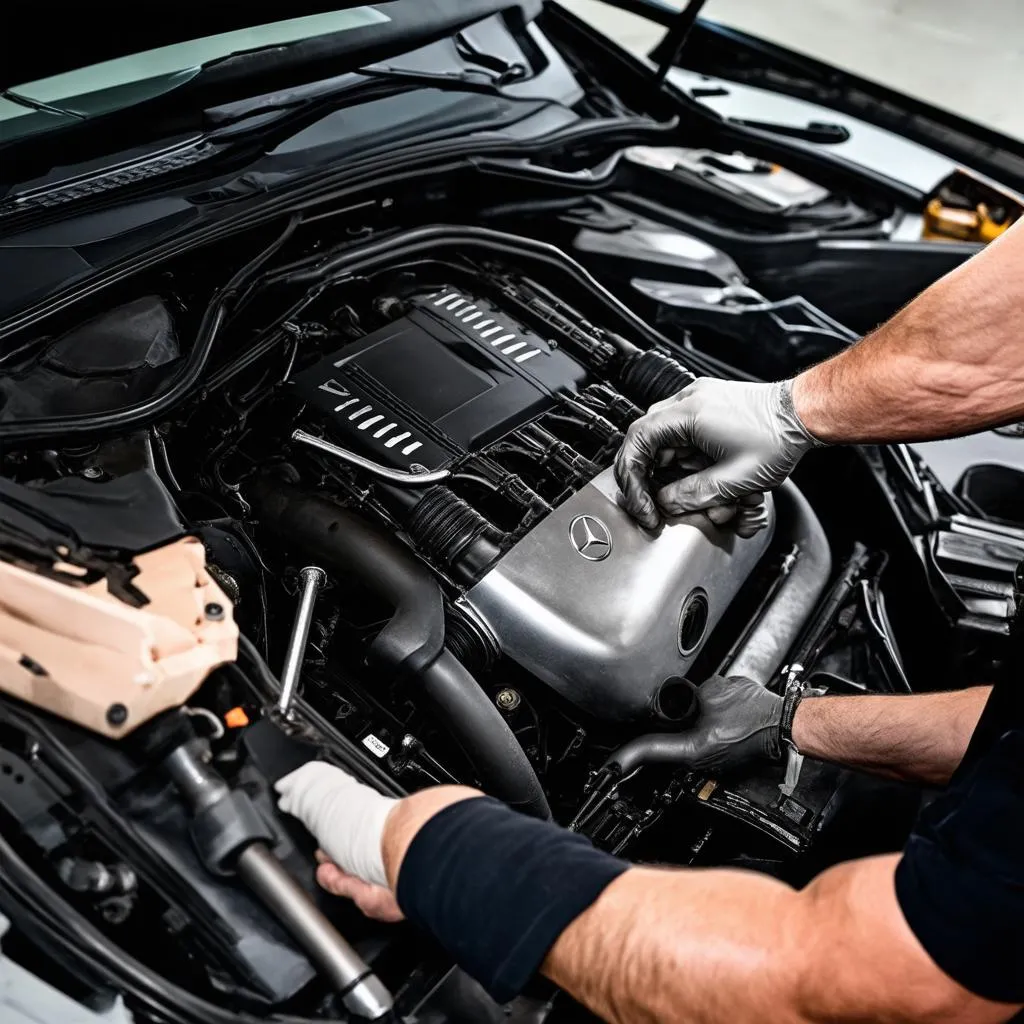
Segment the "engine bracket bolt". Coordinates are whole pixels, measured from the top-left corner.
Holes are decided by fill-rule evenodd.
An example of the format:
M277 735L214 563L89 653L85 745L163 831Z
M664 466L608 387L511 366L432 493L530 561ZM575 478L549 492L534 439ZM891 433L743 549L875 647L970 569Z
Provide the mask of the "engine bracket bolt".
M97 466L90 466L85 468L81 472L81 476L88 480L98 480L104 476L105 474L103 469Z
M208 603L203 610L206 618L211 621L222 621L225 616L225 609L220 603Z
M128 715L128 710L124 704L116 703L110 706L106 713L107 722L112 726L118 727L122 725L127 721Z
M509 688L500 690L495 698L497 706L504 711L512 711L519 707L521 700L520 694L516 691Z

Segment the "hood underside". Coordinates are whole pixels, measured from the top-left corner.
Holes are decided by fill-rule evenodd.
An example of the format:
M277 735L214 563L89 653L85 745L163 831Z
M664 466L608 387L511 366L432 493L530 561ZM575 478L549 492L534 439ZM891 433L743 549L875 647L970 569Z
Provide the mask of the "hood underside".
M331 12L371 7L386 15L382 23L394 18L401 7L400 20L413 31L452 30L500 10L520 5L511 0L418 0L414 3L383 0L370 4L349 0L300 0L284 8L258 4L184 2L147 8L143 17L120 4L107 2L63 9L56 18L51 8L19 0L6 8L11 24L19 27L8 35L0 64L0 89L4 90L99 63L188 41Z

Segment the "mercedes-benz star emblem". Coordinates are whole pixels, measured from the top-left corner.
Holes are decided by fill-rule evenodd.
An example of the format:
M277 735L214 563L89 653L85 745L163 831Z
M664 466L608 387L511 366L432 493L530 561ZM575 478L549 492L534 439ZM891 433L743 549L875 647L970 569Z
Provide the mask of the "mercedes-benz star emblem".
M599 561L608 557L612 549L612 539L609 530L601 520L591 515L581 515L573 519L569 528L569 536L575 550L584 558L591 561Z

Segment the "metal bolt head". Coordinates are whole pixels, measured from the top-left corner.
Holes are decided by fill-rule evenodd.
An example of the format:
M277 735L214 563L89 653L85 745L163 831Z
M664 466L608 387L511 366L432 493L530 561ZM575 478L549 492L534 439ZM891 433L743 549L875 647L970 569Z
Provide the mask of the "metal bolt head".
M122 725L127 721L128 715L128 709L122 704L117 703L110 705L106 713L106 721L112 726L118 727Z
M508 711L513 711L521 704L521 698L518 692L512 689L507 688L500 690L495 699L497 705L501 710Z
M206 618L211 621L222 621L225 616L225 609L221 604L212 602L205 605L204 612Z
M90 466L84 468L81 472L82 477L88 480L97 480L101 478L105 475L103 470L99 467L95 466Z

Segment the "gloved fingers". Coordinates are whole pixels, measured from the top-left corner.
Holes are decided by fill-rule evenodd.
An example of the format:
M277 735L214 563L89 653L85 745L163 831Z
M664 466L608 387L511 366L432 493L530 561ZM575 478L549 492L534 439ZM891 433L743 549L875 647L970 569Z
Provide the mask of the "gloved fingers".
M339 768L324 761L312 760L279 779L275 784L275 789L282 797L295 794L298 790L325 783L332 784L359 784L350 774Z
M712 675L697 688L702 709L729 708L742 699L752 696L760 696L766 692L765 687L748 677L740 675L730 676Z
M277 782L280 809L298 819L313 836L332 861L348 873L378 885L386 884L386 876L382 858L381 843L387 819L396 801L361 783L344 771L324 762L310 762Z
M671 458L664 462L662 468L669 467L681 475L685 472L695 472L707 468L712 464L712 460L698 450L691 448L664 449Z
M673 760L698 770L706 767L710 751L707 739L701 732L699 727L700 721L698 717L695 727L691 730L675 734L673 738Z
M717 526L723 526L733 521L740 514L740 510L737 505L733 504L714 506L708 509L704 513L711 522Z
M657 466L670 464L674 460L689 457L695 448L691 417L681 414L677 408L663 408L647 414L629 426L616 458L614 469L615 478L623 497L622 503L628 512L643 525L652 529L657 526L661 518L652 493L651 475ZM664 450L672 453L667 457L661 455Z
M733 474L727 464L718 463L668 484L660 489L656 496L657 505L665 515L676 516L691 512L704 511L717 506L734 506L738 498Z
M278 804L281 810L301 819L308 814L308 805L321 794L339 787L346 788L362 785L346 772L326 762L314 760L287 774L275 783L275 789L279 795Z
M662 411L670 408L686 397L693 385L689 385L668 397L650 405L647 410L648 414Z
M652 442L652 434L643 426L646 417L632 424L628 429L623 443L616 457L614 468L614 475L622 497L622 504L630 515L648 529L656 529L661 519L651 494L649 479L661 446Z
M763 501L756 506L740 507L733 525L737 535L743 538L749 538L754 536L763 529L767 528L769 520L767 507Z

